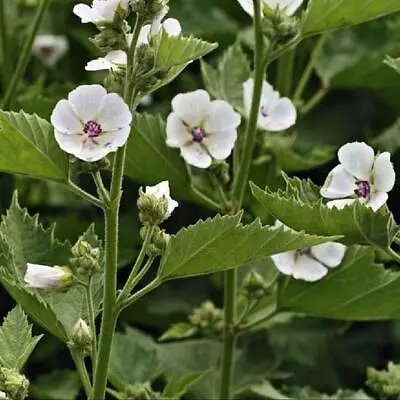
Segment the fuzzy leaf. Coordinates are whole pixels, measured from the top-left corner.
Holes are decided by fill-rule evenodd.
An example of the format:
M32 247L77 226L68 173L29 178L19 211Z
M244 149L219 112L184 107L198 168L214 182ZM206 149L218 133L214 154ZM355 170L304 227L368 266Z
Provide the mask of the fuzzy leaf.
M375 256L373 248L354 246L348 250L342 264L338 267L330 270L328 275L323 279L314 283L308 283L289 279L287 285L282 285L279 295L278 303L283 311L292 311L311 316L355 321L396 319L400 317L400 309L397 303L392 300L400 294L400 272L394 272L385 269L383 265L376 264L374 260Z
M36 115L30 115L23 112L6 112L0 111L0 170L6 172L25 175L36 178L41 178L64 182L67 182L69 168L67 155L62 152L54 138L53 127L46 121L40 118Z
M172 325L159 339L159 341L163 341L181 339L190 337L194 335L197 331L197 330L194 326L189 323L181 322L183 323L177 323Z
M241 215L232 216L220 216L204 221L200 221L195 225L183 229L176 235L172 237L160 265L159 276L163 280L180 278L218 272L238 267L250 261L266 257L278 253L302 247L307 247L333 240L330 238L313 236L270 227L263 227L258 220L247 226L239 224Z
M178 150L167 147L166 143L165 128L165 122L158 116L154 116L147 114L137 114L135 120L133 131L128 141L125 174L138 182L152 185L164 180L169 180L173 194L182 198L187 198L189 190L187 182L185 164L179 154Z
M251 386L249 390L253 393L260 397L264 399L277 400L290 400L290 398L286 396L281 393L276 389L275 389L269 381L264 381L264 382L257 384Z
M20 306L18 306L8 313L8 314L0 328L0 357L1 365L11 369L21 370L36 346L42 336L32 336L32 327L28 322L27 317Z
M386 60L385 59L385 64L386 64L392 68L397 72L400 74L400 58L395 59L388 56Z
M358 202L339 210L335 208L330 209L323 204L322 200L310 201L304 201L307 193L315 196L315 184L312 190L309 182L296 179L289 179L286 191L271 192L268 188L264 191L255 185L251 184L253 196L258 200L268 213L288 226L295 230L303 230L310 234L326 236L342 236L341 242L345 244L359 244L380 246L385 248L390 245L396 233L397 226L391 213L385 210L376 212ZM292 193L295 185L297 191L304 190L301 198Z
M360 0L310 0L306 17L303 29L303 34L310 35L330 30L344 27L350 25L354 25L371 20L393 13L400 11L400 3L396 0L372 0L360 3Z
M178 377L173 377L169 379L166 387L165 387L161 396L162 399L177 399L184 395L188 390L192 386L206 373L195 373L189 375Z

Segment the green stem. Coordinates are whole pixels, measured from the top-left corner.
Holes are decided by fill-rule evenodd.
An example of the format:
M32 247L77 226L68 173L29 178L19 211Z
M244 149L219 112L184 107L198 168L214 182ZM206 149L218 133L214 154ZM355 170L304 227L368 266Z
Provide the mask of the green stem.
M20 82L25 72L30 60L31 56L32 46L36 35L39 28L41 24L45 13L49 5L51 0L42 0L37 11L32 27L25 42L20 56L18 62L17 66L5 94L2 105L1 109L7 109L12 103Z
M97 206L98 207L102 208L105 206L104 205L101 200L88 193L75 184L71 181L68 181L67 188L71 191L78 196L87 201Z
M135 278L132 282L132 289L130 290L133 290L136 286L142 279L144 277L151 267L154 261L155 257L149 257L145 264L138 274L137 274Z
M92 399L99 400L104 399L106 390L108 369L112 343L119 311L116 306L117 294L118 242L118 234L120 201L122 194L122 185L126 153L126 144L118 149L115 155L111 182L110 195L110 205L105 211L105 251L106 255L103 306L103 312L100 333L97 364L94 376L93 395ZM128 62L126 73L124 96L125 102L129 104L134 90L130 77L132 76L134 56L137 42L142 24L141 19L137 15L134 29L132 42L128 51Z
M294 68L295 60L295 56L296 54L294 49L291 49L284 54L278 61L278 70L276 86L277 89L282 96L290 97L292 93L293 79Z
M70 348L70 352L78 373L81 381L83 385L85 392L87 398L89 398L91 394L92 389L89 377L84 360L83 352L81 350Z
M222 204L223 204L226 210L229 210L231 206L231 205L228 199L227 198L223 188L221 184L212 172L208 174L209 175L212 183L218 194Z
M124 287L121 291L117 299L117 303L123 302L128 295L129 295L133 288L136 277L142 265L150 244L151 244L152 237L154 232L154 227L149 225L146 229L145 235L141 249L139 254L132 269L128 279Z
M301 107L300 112L303 116L304 115L308 113L316 107L325 97L329 90L329 87L325 86L327 87L322 87L310 100Z
M100 171L96 171L96 172L91 174L96 185L97 190L102 202L108 206L110 205L110 196L108 190L105 188Z
M92 352L91 356L92 360L92 369L95 370L97 362L97 336L96 331L95 318L92 288L92 277L90 277L88 283L85 287L86 289L86 296L88 308L88 312L89 324L91 330L92 336Z
M389 247L386 249L386 253L398 263L400 264L400 255L395 252L391 247Z
M11 75L10 66L10 59L9 48L7 27L6 12L6 3L4 0L0 6L0 45L2 68L2 83L4 88L9 79Z
M240 327L240 331L246 331L256 326L268 321L270 319L277 314L277 313L276 309L269 314L258 319L253 321L248 322L250 323L245 324Z
M303 94L312 75L314 69L315 63L322 50L325 43L329 35L325 34L320 36L313 50L308 63L304 70L294 94L293 99L294 102L297 103L301 101Z

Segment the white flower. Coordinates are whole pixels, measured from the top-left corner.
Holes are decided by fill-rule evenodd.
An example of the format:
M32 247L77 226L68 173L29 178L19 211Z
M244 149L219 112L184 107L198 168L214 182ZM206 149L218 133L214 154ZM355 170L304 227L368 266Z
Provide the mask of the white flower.
M33 43L32 47L32 51L35 56L47 67L51 68L55 66L60 59L66 54L69 48L69 44L67 39L64 35L60 35L42 34L36 36Z
M77 322L75 324L73 328L72 335L72 339L74 343L75 344L83 346L90 344L92 340L92 334L90 329L86 322L83 319L79 318Z
M110 23L114 21L115 14L118 7L119 6L125 10L128 10L129 0L93 0L91 7L85 4L79 4L75 5L72 12L80 18L82 23L90 23L101 24Z
M170 36L176 37L180 35L182 31L179 21L173 18L169 18L162 22L163 19L169 10L166 6L157 16L153 21L152 24L144 25L141 29L138 39L137 46L145 44L149 44L151 37L157 35L161 30L162 27L166 33Z
M27 263L27 268L24 279L25 283L30 287L43 289L62 288L68 286L73 280L73 275L71 271L66 267L57 267L59 266L52 267L44 265L34 264Z
M289 98L285 97L281 98L279 93L273 90L273 87L268 82L264 81L263 84L261 102L257 124L259 128L268 131L273 132L285 130L292 126L296 123L297 115L296 108ZM247 115L250 115L254 85L254 80L252 78L243 83L244 95L244 104Z
M395 172L392 164L390 160L390 153L385 152L375 156L373 149L365 143L353 142L345 145L340 148L338 152L338 157L340 164L333 169L329 174L320 192L323 197L330 199L338 199L327 202L327 206L331 208L334 207L341 209L357 200L371 208L375 211L382 207L386 202L388 198L388 192L393 189L395 182Z
M285 12L287 16L292 16L302 4L304 0L261 0L261 6L267 7L273 10L277 9L281 10ZM253 17L254 15L254 9L253 0L238 0L240 4L246 13Z
M241 121L240 115L234 111L231 105L224 101L220 100L211 101L208 93L202 89L184 94L178 94L172 101L172 106L173 112L168 116L166 129L167 139L167 145L171 147L180 148L182 156L187 163L199 168L208 168L211 164L213 159L219 160L223 160L229 157L237 138L237 129Z
M55 138L62 149L80 159L86 161L96 161L115 151L126 143L130 132L130 124L133 119L128 107L120 96L114 93L107 94L106 90L101 85L83 85L69 93L68 100L59 101L52 113L51 121L55 129Z
M127 55L125 51L119 50L109 52L105 57L94 59L96 60L89 61L85 67L85 70L90 71L108 70L115 72L122 68L126 67L127 63Z
M165 219L169 217L173 211L178 205L178 202L172 199L170 195L169 181L163 181L154 186L146 186L145 190L145 194L148 195L152 195L157 199L166 199L168 203L168 214L169 215L165 216Z

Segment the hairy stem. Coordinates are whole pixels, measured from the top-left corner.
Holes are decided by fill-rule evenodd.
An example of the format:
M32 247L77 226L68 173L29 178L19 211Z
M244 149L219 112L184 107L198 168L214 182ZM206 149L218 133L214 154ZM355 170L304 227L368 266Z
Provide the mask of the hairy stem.
M77 369L80 379L84 388L85 393L87 398L89 398L91 394L92 389L91 384L84 360L83 351L78 349L70 348L70 352L73 360Z
M97 338L95 322L95 316L93 303L92 282L92 276L89 279L88 285L86 285L86 296L88 308L88 312L89 324L91 330L92 338L92 352L91 356L92 360L92 365L93 365L92 369L95 370L97 361Z
M94 196L84 190L75 184L71 181L68 181L68 185L67 186L69 190L78 196L87 201L95 205L100 208L103 208L104 206L103 202Z
M49 5L51 0L42 0L39 6L31 29L27 37L20 55L17 66L9 84L6 91L2 104L2 109L7 109L11 105L13 101L20 82L25 72L31 57L32 46L36 35L41 24L45 13Z
M102 178L100 170L95 172L91 174L95 183L98 193L103 203L109 206L110 202L110 197L109 193L105 187Z

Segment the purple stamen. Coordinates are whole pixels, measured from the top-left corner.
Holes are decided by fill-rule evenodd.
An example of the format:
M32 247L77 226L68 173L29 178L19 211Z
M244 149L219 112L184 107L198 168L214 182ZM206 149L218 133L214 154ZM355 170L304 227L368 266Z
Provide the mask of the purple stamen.
M367 181L357 181L356 183L357 187L354 191L354 192L357 196L361 198L368 198L371 192L371 187L369 182Z
M261 106L261 110L259 111L261 111L261 115L264 117L268 117L268 111L266 107L265 106Z
M90 120L91 121L87 121L84 126L83 131L89 138L94 138L98 137L102 133L102 129L101 125L94 121Z
M296 250L296 255L299 256L309 255L311 252L311 248L300 248Z
M206 135L203 129L198 127L194 127L191 132L193 139L194 142L201 143L206 136Z

